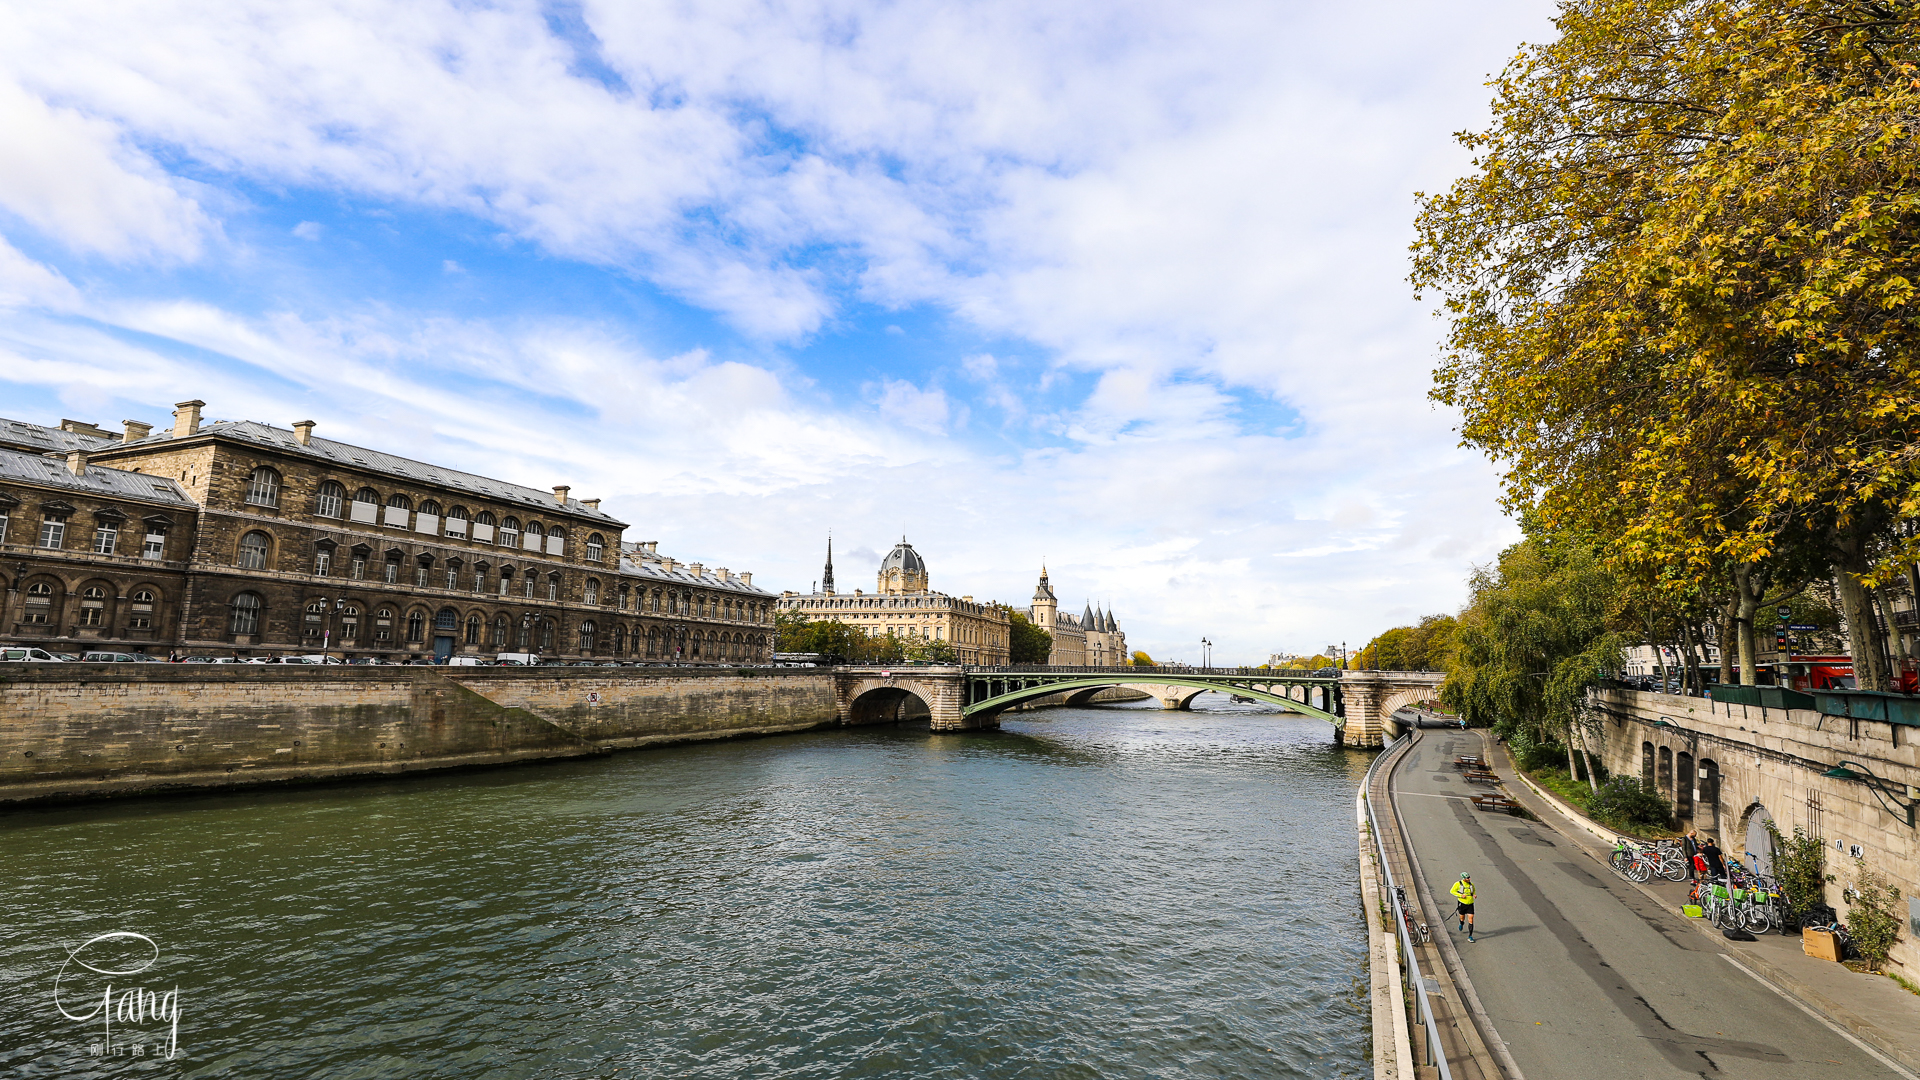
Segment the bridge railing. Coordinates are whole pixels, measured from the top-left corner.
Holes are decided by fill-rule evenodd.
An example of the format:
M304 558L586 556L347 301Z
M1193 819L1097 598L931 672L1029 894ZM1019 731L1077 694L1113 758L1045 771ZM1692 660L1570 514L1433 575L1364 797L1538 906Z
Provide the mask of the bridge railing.
M1338 669L1280 669L1249 667L1197 667L1180 665L1130 666L1108 666L1003 665L999 666L967 666L968 674L1024 674L1057 675L1089 674L1106 676L1120 675L1150 679L1154 675L1177 676L1202 675L1286 679L1310 678L1331 680L1339 677Z

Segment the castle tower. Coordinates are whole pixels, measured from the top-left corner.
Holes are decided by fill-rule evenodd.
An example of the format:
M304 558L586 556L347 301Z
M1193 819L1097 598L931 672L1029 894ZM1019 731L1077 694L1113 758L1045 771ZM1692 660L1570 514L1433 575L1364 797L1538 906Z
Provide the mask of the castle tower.
M924 561L903 537L882 562L878 575L877 591L883 595L896 595L910 593L923 593L929 591L927 568Z
M821 583L821 591L824 595L831 596L835 594L835 589L831 549L831 540L829 536L827 544L827 551L825 567Z
M1050 586L1047 569L1043 567L1030 609L1030 622L1038 628L1052 633L1056 624L1058 604L1056 597Z

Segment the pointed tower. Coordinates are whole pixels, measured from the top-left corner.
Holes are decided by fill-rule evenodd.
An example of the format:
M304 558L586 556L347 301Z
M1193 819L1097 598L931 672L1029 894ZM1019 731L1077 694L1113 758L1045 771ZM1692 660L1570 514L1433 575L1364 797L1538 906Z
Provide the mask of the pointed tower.
M1057 620L1057 599L1050 586L1047 570L1043 563L1043 567L1029 613L1029 620L1036 627L1052 634Z
M820 584L822 594L828 596L834 595L835 590L831 546L831 536L828 537L826 561L822 579Z

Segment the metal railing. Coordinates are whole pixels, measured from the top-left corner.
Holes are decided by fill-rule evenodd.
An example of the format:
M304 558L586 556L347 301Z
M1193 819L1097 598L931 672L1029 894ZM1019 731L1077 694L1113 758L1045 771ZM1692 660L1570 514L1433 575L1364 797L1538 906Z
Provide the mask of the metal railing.
M1331 668L1313 669L1278 669L1241 667L1215 668L1174 665L1139 666L1127 665L1107 667L1076 666L1025 665L981 666L968 665L968 673L1017 674L1082 674L1111 675L1122 672L1130 676L1172 675L1177 676L1206 675L1282 679L1310 678L1331 680L1339 678L1340 670Z
M1376 772L1391 754L1399 739L1388 740L1369 768L1363 781L1364 800L1384 882L1384 891L1401 946L1401 954L1410 979L1427 1038L1427 1056L1437 1067L1440 1080L1453 1080L1440 1037L1438 1025L1427 998L1427 984L1407 928L1407 917L1400 901L1400 892L1387 855L1373 799L1373 782ZM1400 738L1412 739L1411 733Z

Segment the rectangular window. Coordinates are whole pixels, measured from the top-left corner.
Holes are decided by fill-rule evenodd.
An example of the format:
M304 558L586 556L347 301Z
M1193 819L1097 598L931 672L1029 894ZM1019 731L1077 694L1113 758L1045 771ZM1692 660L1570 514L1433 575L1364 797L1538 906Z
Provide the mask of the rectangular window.
M157 560L162 559L164 555L165 533L151 528L145 536L142 552L142 559Z
M80 626L97 627L103 623L104 600L83 599L80 608Z
M111 523L101 523L96 526L93 542L93 553L108 555L114 554L117 541L117 526Z
M319 550L315 556L315 567L314 572L316 576L330 576L331 553L326 550Z
M448 567L445 572L446 576L445 588L450 591L457 589L457 584L458 572L456 568Z
M385 564L384 577L385 583L397 583L399 564L395 562L388 562Z
M9 515L4 509L0 509L0 544L4 544L6 537L7 527L9 523Z
M384 513L384 524L391 527L406 528L410 512L409 507L387 506Z
M549 579L547 590L547 598L551 600L555 600L559 599L559 584L557 580Z
M414 578L414 586L423 588L428 586L429 568L423 565L416 567Z
M546 554L558 556L564 554L565 535L555 536L550 535L546 542Z
M350 577L356 580L365 579L366 559L359 557L355 557L351 559L350 568Z
M151 602L136 602L131 605L131 612L128 623L129 629L152 629L153 606Z
M495 526L482 523L474 523L473 528L473 540L482 543L490 543L494 540L495 532Z
M529 598L534 597L535 583L534 577L530 576L525 579L524 586L524 595Z
M415 515L415 531L431 535L439 535L439 517L431 514L420 513Z
M525 550L537 552L541 550L542 546L542 537L540 534L528 532L523 535L522 547Z
M39 541L39 547L49 549L58 549L63 546L65 525L64 520L52 518L43 520Z
M444 524L444 533L449 536L460 537L466 536L468 529L468 522L466 518L458 517L448 517Z
M499 580L499 595L504 596L509 595L509 590L511 581L509 577L502 576Z

